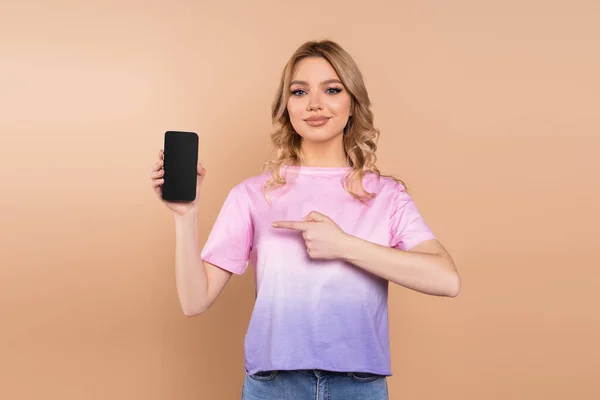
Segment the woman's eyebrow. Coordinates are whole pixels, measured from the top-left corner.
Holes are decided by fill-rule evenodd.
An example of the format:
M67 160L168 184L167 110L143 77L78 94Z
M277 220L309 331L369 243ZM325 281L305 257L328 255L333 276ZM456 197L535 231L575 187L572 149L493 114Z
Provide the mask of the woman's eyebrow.
M321 85L326 85L332 83L337 83L341 84L342 83L340 80L336 79L329 79L322 82L321 81ZM305 81L295 80L291 82L290 85L291 86L295 84L308 86L309 84Z

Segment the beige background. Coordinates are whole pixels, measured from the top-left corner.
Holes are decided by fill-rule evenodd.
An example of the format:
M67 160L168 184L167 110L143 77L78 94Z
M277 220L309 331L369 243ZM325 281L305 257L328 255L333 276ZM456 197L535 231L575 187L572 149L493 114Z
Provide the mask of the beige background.
M201 239L203 243L230 187L257 172L270 153L270 104L283 64L304 40L327 37L336 40L353 55L364 73L381 133L379 156L381 170L405 179L428 222L453 255L463 277L462 294L456 299L431 298L397 287L391 288L390 309L394 376L388 380L392 399L600 399L599 301L600 99L600 7L596 1L402 1L398 2L166 1L4 1L0 4L0 173L2 177L0 201L0 399L239 399L243 374L243 341L253 302L252 274L234 278L208 314L187 319L179 308L174 283L174 225L171 213L157 201L148 176L167 129L195 130L200 136L200 157L208 171L201 220Z

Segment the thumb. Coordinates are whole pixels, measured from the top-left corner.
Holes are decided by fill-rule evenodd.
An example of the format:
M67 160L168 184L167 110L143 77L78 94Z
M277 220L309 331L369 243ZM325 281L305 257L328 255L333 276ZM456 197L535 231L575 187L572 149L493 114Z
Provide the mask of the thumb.
M196 186L198 191L201 186L202 186L204 179L206 175L206 169L201 165L203 164L199 163L197 165L197 175Z
M204 177L206 174L206 170L200 162L197 165L197 174L202 177Z
M304 219L305 221L322 222L330 222L331 220L330 218L325 215L315 211L311 211Z

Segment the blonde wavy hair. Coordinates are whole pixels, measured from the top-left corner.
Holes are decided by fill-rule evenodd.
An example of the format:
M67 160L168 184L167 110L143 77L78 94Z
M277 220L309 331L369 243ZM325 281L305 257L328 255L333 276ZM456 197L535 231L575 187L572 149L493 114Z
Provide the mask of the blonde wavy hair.
M276 157L266 162L262 170L270 174L270 179L264 183L264 191L268 201L268 191L287 182L281 174L282 166L300 166L301 136L293 129L287 109L287 105L290 94L289 88L294 66L301 60L308 57L320 57L326 59L335 70L351 98L351 115L344 129L343 143L348 163L352 168L344 180L344 188L355 198L363 202L370 200L376 194L367 192L361 184L366 173L375 173L378 177L386 176L406 187L403 181L392 176L382 175L376 165L376 158L377 143L380 132L374 126L374 119L370 100L360 70L350 55L336 42L329 40L307 41L296 50L284 67L272 106L272 122L279 127L271 134L271 140L276 152Z

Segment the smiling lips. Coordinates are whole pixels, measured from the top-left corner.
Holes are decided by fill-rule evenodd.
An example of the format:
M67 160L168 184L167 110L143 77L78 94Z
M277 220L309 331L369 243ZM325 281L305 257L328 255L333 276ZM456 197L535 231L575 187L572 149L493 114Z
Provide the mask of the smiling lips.
M329 121L330 117L322 116L312 116L304 120L309 125L315 127L324 125Z

